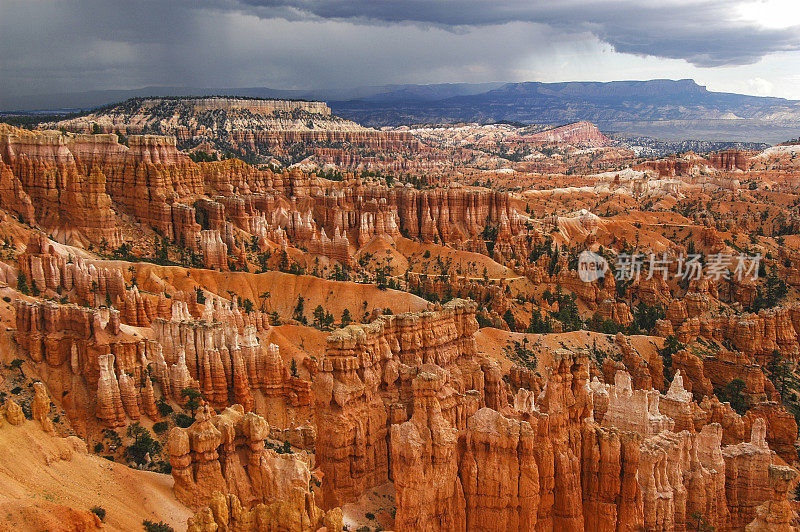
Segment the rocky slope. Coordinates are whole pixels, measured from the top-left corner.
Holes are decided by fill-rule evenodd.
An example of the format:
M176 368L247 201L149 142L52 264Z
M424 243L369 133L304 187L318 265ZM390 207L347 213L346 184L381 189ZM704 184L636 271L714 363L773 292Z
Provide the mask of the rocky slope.
M0 427L0 441L11 459L4 459L0 465L0 479L4 488L0 501L5 530L44 530L61 531L84 530L136 530L141 528L143 520L163 522L179 530L192 513L176 499L171 490L171 478L167 475L135 470L88 453L86 443L75 436L63 438L44 432L39 422L14 419L8 401L4 409L3 423ZM103 523L90 509L99 507L105 510Z
M589 122L583 121L547 130L520 138L527 142L560 143L580 146L595 147L604 147L612 144L611 140L600 132L595 125Z

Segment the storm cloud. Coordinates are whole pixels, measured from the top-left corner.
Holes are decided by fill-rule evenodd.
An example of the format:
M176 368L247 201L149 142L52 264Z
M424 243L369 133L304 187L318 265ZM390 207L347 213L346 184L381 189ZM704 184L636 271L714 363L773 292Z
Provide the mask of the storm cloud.
M749 65L771 55L800 50L800 27L768 28L737 16L729 0L600 1L596 0L368 0L348 1L326 0L136 0L0 0L0 96L163 85L206 87L264 86L301 89L416 82L489 81L580 78L583 66L596 68L599 59L626 55L687 61L694 68Z
M290 10L298 16L305 14L327 19L369 21L392 23L412 22L433 24L453 28L504 24L512 22L526 22L543 24L565 33L590 32L619 52L686 60L700 67L747 64L757 61L765 55L780 51L800 49L800 27L777 29L765 29L738 17L734 8L737 3L730 0L675 0L653 1L631 0L409 0L367 0L351 1L329 0L243 0L269 17Z

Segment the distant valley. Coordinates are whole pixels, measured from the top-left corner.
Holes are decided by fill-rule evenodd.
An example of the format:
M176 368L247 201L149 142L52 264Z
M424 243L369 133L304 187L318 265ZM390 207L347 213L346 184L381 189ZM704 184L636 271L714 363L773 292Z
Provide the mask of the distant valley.
M318 100L327 102L335 115L368 127L469 123L484 124L502 122L556 126L582 121L594 122L603 132L621 137L649 137L665 141L695 140L700 141L776 143L800 136L800 101L711 91L689 79L640 81L538 83L451 83L424 85L408 84L320 90L284 90L261 87L239 88L146 87L140 89L26 96L22 97L0 96L0 110L29 112L44 109L88 110L130 98L218 95L243 97Z

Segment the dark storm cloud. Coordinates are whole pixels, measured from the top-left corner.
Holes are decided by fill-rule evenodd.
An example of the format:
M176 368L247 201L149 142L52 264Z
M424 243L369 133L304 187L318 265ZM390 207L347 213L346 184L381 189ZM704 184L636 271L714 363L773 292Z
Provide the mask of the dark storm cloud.
M206 87L267 86L285 88L354 87L358 85L417 82L514 80L563 77L563 68L571 68L570 74L580 76L579 58L600 55L598 39L623 53L683 59L700 66L750 64L775 51L800 49L799 29L767 30L731 18L728 0L599 1L557 0L363 0L359 1L247 0L0 0L0 104L3 96L159 85Z
M290 10L326 19L376 21L387 23L411 22L433 24L449 27L478 26L518 22L533 22L547 25L567 33L589 31L619 52L685 60L697 66L706 67L755 63L769 53L800 49L800 28L763 29L749 22L736 19L734 13L735 2L728 0L501 0L362 0L352 1L329 0L242 0L257 10L268 15L273 10Z
M285 6L259 8L235 2L120 0L70 2L47 0L0 0L0 105L4 96L160 85L200 87L235 87L260 86L303 89L389 83L510 79L520 60L535 50L547 51L553 42L570 42L574 36L556 40L555 32L546 27L516 23L455 31L412 24L365 23L325 19Z

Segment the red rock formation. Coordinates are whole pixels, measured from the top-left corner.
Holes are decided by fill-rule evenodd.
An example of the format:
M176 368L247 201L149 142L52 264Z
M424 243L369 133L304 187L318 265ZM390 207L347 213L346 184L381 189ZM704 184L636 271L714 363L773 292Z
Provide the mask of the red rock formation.
M723 426L709 423L697 433L691 425L690 397L682 387L680 373L664 400L674 402L672 410L680 413L688 430L672 432L674 421L659 412L659 395L657 391L630 390L630 377L621 372L617 385L606 388L595 382L592 393L598 400L605 392L610 398L601 427L591 421L593 399L586 391L586 374L579 363L564 359L534 406L532 397L519 392L510 418L488 407L466 417L466 426L449 421L440 402L447 397L445 376L437 366L422 366L413 381L414 399L412 418L404 422L401 404L392 408L392 417L399 422L391 427L391 463L397 494L397 527L425 530L465 528L460 524L462 503L465 509L466 529L509 530L557 529L562 530L615 530L624 529L671 530L699 526L698 515L716 529L727 529L750 517L755 504L750 502L763 495L753 489L766 469L758 463L773 456L763 439L764 422L759 420L761 434L750 443L723 447ZM452 435L458 432L462 442L453 454ZM453 481L452 465L460 462L458 482Z
M745 527L745 532L793 532L797 530L794 524L796 520L795 514L787 498L787 494L795 482L797 471L792 467L776 465L770 465L768 471L771 492L770 496L756 511L756 518Z
M32 418L40 423L43 431L45 432L52 433L54 429L52 421L49 417L50 407L50 399L43 383L39 382L35 382L34 385L35 394L31 406Z
M141 294L137 286L134 285L131 289L126 290L121 297L116 298L116 306L119 310L122 323L138 327L150 327L152 320L158 317L156 304L153 298Z
M97 418L108 427L125 426L125 416L118 379L115 374L113 365L114 361L113 355L104 355L99 358L100 370L96 392L98 405ZM130 396L128 400L130 404Z
M368 325L352 325L336 332L328 338L326 353L314 382L316 401L317 443L316 447L317 459L324 473L324 501L327 506L335 506L355 499L359 493L388 481L389 457L387 438L390 422L398 423L407 420L412 409L411 381L423 364L435 364L433 371L450 373L439 401L444 419L457 428L463 428L466 421L464 400L458 395L472 389L477 390L480 396L469 400L474 409L486 400L483 394L483 371L475 359L475 304L454 299L440 311L383 316Z
M460 463L460 476L465 498L468 502L466 510L466 530L535 530L540 496L539 473L534 453L536 433L529 423L506 418L496 411L488 408L483 408L470 418L463 436L464 448Z
M615 384L610 390L608 408L602 420L603 426L608 426L650 437L663 431L672 431L675 421L659 412L659 405L660 393L654 390L638 389L634 391L631 386L631 376L626 372L620 371L615 374Z
M31 289L37 290L46 296L53 297L74 296L74 301L92 306L99 306L103 302L108 303L116 300L125 293L125 282L121 271L116 268L97 267L88 261L65 255L56 251L48 238L40 233L33 233L23 254L18 257L19 272L25 276Z
M646 401L635 401L629 387L629 379L623 373L616 385L610 387L611 397L623 398L616 406L610 405L609 410L603 417L603 426L625 429L632 420L641 419L634 433L646 435L641 442L638 462L640 491L642 495L644 527L648 530L681 528L687 524L692 515L699 513L706 517L711 526L725 528L729 519L728 503L725 488L725 464L722 453L722 428L719 424L706 425L700 433L692 436L693 428L677 433L657 427L664 416L654 411L653 399L658 398L658 393L637 390ZM677 389L681 382L677 379L665 401L683 402L688 400L683 389ZM673 420L668 419L667 426L673 426ZM661 406L656 401L655 408Z
M163 348L156 357L157 379L164 390L169 389L173 398L180 401L181 390L196 381L205 399L214 405L221 408L234 403L242 404L247 411L254 408L260 415L269 416L268 398L279 398L288 405L309 411L312 403L311 384L307 381L290 375L276 345L263 346L259 343L255 326L242 324L241 330L236 325L236 316L242 317L237 310L216 309L213 323L157 319L153 321L154 337Z
M442 416L441 407L436 397L441 387L437 381L443 377L434 373L420 372L412 382L414 399L412 416L408 421L391 426L391 458L398 511L395 518L395 526L401 530L431 530L454 531L464 530L466 522L463 489L459 480L457 463L458 431Z
M222 240L219 230L202 230L200 238L200 246L203 256L203 265L207 268L228 271L228 247Z
M740 170L741 171L747 171L749 168L749 159L754 153L741 150L725 150L709 154L708 159L709 163L715 168L719 170L730 171Z
M689 350L683 349L672 356L672 367L676 372L680 370L684 376L683 383L687 390L691 391L696 400L700 400L704 395L713 396L713 386L711 380L705 375L704 368L704 361L699 357L689 352Z
M644 171L649 171L653 172L659 177L673 177L681 175L693 175L698 172L698 166L694 161L684 160L671 157L671 158L652 161L647 161L634 167L635 170Z
M203 508L187 521L187 532L207 532L219 530L244 530L256 532L270 532L274 530L288 530L300 532L315 532L320 529L329 532L341 532L344 528L342 510L337 508L325 513L315 507L309 495L298 489L293 492L290 499L274 501L269 504L259 503L249 509L243 507L238 497L234 494L224 495L218 491L213 492L209 505Z
M633 317L629 307L626 303L609 299L607 299L599 305L598 311L597 311L602 320L610 320L620 325L627 326L633 322Z
M736 315L723 315L711 314L705 317L701 324L705 336L721 341L729 341L735 349L751 359L765 365L777 350L781 357L793 361L799 360L800 352L793 316L794 308L776 307L769 309L761 309L758 314Z
M237 514L243 508L251 511L264 530L286 529L295 530L317 530L326 514L315 506L313 494L309 491L311 476L308 464L296 454L280 454L265 448L264 441L269 433L269 427L264 419L252 413L245 414L240 404L226 408L221 414L215 415L208 405L202 405L195 423L186 429L174 427L169 434L169 450L176 497L195 510L208 506L220 506L220 488L235 498ZM237 518L244 523L247 519L240 514ZM335 514L328 519L335 521Z
M723 454L725 461L726 491L728 504L731 516L731 527L740 529L755 518L757 506L770 498L768 478L768 468L775 459L766 442L766 426L762 419L758 419L753 425L751 441L728 446L723 449Z
M15 205L25 206L21 194L30 194L36 209L36 221L62 242L91 240L115 248L123 242L112 207L153 229L164 238L202 254L205 266L226 269L228 253L239 257L242 265L247 261L235 240L235 228L280 245L284 231L293 244L350 266L355 250L377 236L394 239L404 235L486 253L482 233L487 225L495 227L498 235L494 250L497 260L517 260L526 254L526 243L516 238L523 230L523 218L514 210L506 193L464 188L459 185L422 191L407 187L388 188L365 184L351 176L339 183L317 178L295 169L279 174L230 161L198 166L177 150L175 138L150 135L130 135L127 146L117 143L115 135L88 135L66 136L53 132L4 136L3 177L0 186L13 192Z
M97 243L103 240L115 249L121 242L115 216L111 208L113 202L166 237L195 249L200 227L194 222L194 209L174 202L178 198L189 198L204 192L197 166L177 150L174 138L148 135L128 137L128 146L117 144L117 135L81 135L67 137L55 132L26 132L16 129L13 134L0 137L1 168L9 168L22 187L22 192L5 171L0 171L5 176L0 184L18 197L17 203L25 212L23 192L28 194L35 209L36 221L61 241L66 241L80 233Z
M607 137L601 133L595 125L590 122L582 121L550 129L542 132L520 137L520 140L527 142L564 143L578 146L601 147L609 146L614 143Z
M683 430L695 431L694 417L692 407L692 393L685 389L683 383L683 377L679 369L675 374L666 395L661 397L659 403L659 411L669 417L675 422L674 431L679 432Z
M72 153L65 137L57 132L32 132L14 128L11 132L0 134L0 185L8 194L4 193L3 204L32 222L32 213L37 222L64 241L71 240L74 233L81 233L98 242L103 238L113 245L118 245L119 239L104 176L100 172L84 171ZM92 140L105 144L104 152L116 150L116 136L108 135Z
M694 423L696 428L700 428L707 423L719 423L723 428L723 443L727 445L745 441L746 436L750 432L745 430L745 424L741 416L735 412L728 402L722 404L716 396L710 398L706 395L699 404L699 408L695 408L696 404L692 404L694 411Z
M7 147L0 152L0 208L17 213L24 222L31 224L35 224L35 211L30 197L24 189L22 184L9 165L10 161L4 160L9 156ZM0 146L9 144L8 136L4 129L0 129Z
M483 306L490 307L496 312L502 315L511 305L502 287L495 284L487 284L459 277L457 273L453 272L446 281L437 276L427 276L413 275L409 276L407 284L409 291L416 293L434 294L440 298L446 300L452 297L470 299Z
M779 403L775 402L761 402L752 406L743 417L744 430L749 433L758 418L765 420L766 426L766 439L770 448L774 451L788 464L793 464L798 458L795 444L798 431L797 424L794 416Z
M15 337L21 352L37 363L44 382L53 394L61 398L61 403L76 431L85 435L91 416L95 416L104 424L111 427L125 425L127 417L136 418L140 415L141 395L146 379L148 359L153 355L154 346L142 338L124 333L119 328L118 312L111 310L105 322L102 312L72 305L59 305L48 301L31 303L17 299L15 303L17 326Z
M401 166L405 157L421 151L423 147L410 132L372 130L331 115L330 109L322 102L310 102L224 98L153 100L152 99L130 100L121 107L115 107L78 118L58 122L57 126L74 132L89 133L96 126L105 132L119 131L127 135L140 134L146 131L175 136L184 147L197 145L198 140L216 145L220 142L240 155L261 154L267 156L287 154L290 147L299 143L307 146L320 160L320 165L330 162L355 168L378 158L362 156L359 151L367 150L392 153L395 166ZM337 145L353 146L357 149L331 148Z
M25 421L25 417L24 412L18 403L8 397L3 405L0 411L5 417L6 420L12 425L19 425Z

